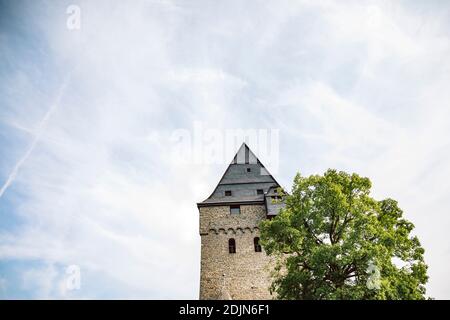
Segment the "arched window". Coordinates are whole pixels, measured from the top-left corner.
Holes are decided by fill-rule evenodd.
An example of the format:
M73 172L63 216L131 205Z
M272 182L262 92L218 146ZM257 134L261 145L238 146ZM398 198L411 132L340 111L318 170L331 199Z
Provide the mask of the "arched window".
M261 250L261 245L259 243L259 239L260 241L259 237L255 237L254 240L254 246L255 252L261 252L262 248Z
M229 249L229 253L236 253L236 244L235 239L231 238L230 240L229 238L228 245Z

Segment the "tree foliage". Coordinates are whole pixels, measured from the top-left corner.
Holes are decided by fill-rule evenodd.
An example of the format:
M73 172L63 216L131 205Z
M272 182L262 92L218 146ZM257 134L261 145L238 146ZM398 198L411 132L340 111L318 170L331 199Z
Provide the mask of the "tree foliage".
M323 176L317 175L303 177L299 174L295 177L292 193L285 196L286 206L275 218L261 222L261 240L267 254L278 257L271 289L281 299L424 299L427 279L427 267L423 257L424 251L417 237L411 235L414 225L402 217L402 211L395 200L389 199L378 201L369 196L371 185L370 179L329 169Z

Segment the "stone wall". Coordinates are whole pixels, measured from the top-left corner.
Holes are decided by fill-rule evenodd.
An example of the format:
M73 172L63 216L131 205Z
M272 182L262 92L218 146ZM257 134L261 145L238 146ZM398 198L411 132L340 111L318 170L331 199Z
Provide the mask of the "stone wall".
M264 252L254 252L254 238L259 236L258 226L261 220L266 218L265 205L241 205L241 214L231 215L229 206L222 206L200 207L201 262L200 299L223 299L228 297L232 299L272 299L269 292L271 260ZM230 254L228 248L228 241L232 237L236 242L236 253Z

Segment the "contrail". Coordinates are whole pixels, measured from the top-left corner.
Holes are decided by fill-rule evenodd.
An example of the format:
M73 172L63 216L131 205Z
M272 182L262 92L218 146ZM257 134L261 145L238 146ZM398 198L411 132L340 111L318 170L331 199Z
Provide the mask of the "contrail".
M59 89L58 94L55 99L54 103L51 105L36 129L35 135L30 145L23 156L20 158L8 176L7 179L3 185L0 190L0 199L11 184L15 179L19 170L23 164L27 159L34 149L37 143L40 139L47 123L49 119L60 103L71 77L71 76L73 70L71 70L64 79L62 84Z

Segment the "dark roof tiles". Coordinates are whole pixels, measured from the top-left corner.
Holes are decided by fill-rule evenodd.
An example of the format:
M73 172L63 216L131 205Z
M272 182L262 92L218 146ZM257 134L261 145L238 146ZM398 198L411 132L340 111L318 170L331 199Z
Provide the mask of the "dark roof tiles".
M270 190L268 189L279 187L279 185L245 143L240 148L234 157L232 162L228 167L218 184L209 198L198 205L233 203L258 202L264 203L264 195L258 195L257 192L258 189L263 189L264 194ZM231 191L232 196L225 196L225 191Z

